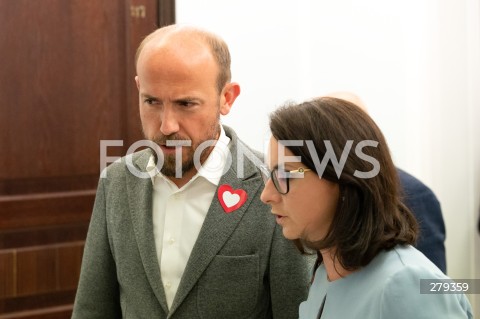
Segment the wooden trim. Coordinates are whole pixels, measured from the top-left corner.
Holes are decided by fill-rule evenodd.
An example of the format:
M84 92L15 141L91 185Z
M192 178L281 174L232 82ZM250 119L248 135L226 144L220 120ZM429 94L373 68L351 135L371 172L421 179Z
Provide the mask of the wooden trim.
M38 193L47 193L71 191L87 190L96 188L98 182L99 174L92 174L90 175L80 175L57 177L59 176L52 177L34 178L12 179L0 179L0 201L3 196L11 196L24 195Z
M71 305L66 305L41 309L25 311L7 314L0 314L0 319L43 319L66 318L70 318L73 310L73 304L69 304Z
M0 196L0 230L22 228L49 226L67 224L84 223L89 221L92 211L96 190L87 190L85 191L78 191L38 194L6 196Z
M76 290L69 290L67 291L60 291L49 293L42 293L28 296L4 298L5 299L0 299L0 319L6 319L1 316L13 316L18 314L16 313L29 314L31 311L36 312L43 312L43 309L46 309L45 314L50 310L66 306L72 307L75 299ZM17 318L16 316L11 318Z
M88 222L83 222L83 223L63 225L29 228L24 228L0 231L0 250L11 249L15 249L34 246L50 245L53 244L78 241L84 241L88 230Z
M161 27L172 24L174 24L176 20L175 17L175 0L159 0L158 5L158 26Z

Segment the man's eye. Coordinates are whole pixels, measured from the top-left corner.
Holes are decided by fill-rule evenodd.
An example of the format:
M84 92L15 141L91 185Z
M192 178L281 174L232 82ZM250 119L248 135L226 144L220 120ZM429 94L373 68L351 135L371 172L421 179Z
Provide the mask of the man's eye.
M187 108L195 106L197 104L193 101L187 100L183 101L178 101L178 105L182 107Z
M146 98L144 101L144 103L151 105L155 104L156 102L157 101L151 98Z

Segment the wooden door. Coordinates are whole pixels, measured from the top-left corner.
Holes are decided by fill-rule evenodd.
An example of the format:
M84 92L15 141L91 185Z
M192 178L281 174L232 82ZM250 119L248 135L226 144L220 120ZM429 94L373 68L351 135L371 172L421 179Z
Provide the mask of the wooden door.
M138 114L137 94L134 79L134 53L142 38L160 25L174 23L174 0L0 0L0 129L0 319L13 318L70 318L80 267L84 243L100 170L100 140L123 140L123 147L109 147L108 156L124 155L129 146L135 141L142 138Z

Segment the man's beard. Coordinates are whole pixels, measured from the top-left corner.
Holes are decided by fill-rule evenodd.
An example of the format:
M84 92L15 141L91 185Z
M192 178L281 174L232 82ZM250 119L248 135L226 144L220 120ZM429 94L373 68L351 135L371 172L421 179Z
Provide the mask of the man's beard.
M198 149L199 145L206 141L216 141L220 131L219 122L219 118L218 118L209 125L208 124L205 138L195 143L189 138L176 133L167 136L163 135L154 137L152 141L158 145L166 145L167 141L186 140L191 141L192 145L188 146L182 146L181 149L187 152L182 152L181 173L182 173L181 177L195 168L195 162L194 158L196 150ZM160 171L165 176L179 178L176 173L176 154L172 155L164 155L164 161ZM214 146L209 146L203 150L200 156L200 163L203 164L211 152Z

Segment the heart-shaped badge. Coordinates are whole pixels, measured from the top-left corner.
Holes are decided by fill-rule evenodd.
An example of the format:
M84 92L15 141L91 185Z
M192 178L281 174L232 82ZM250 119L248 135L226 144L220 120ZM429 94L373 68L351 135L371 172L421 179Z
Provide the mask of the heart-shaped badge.
M231 186L227 184L222 184L218 189L218 198L221 205L226 213L230 213L239 208L245 203L247 199L247 192L241 189L234 190Z

